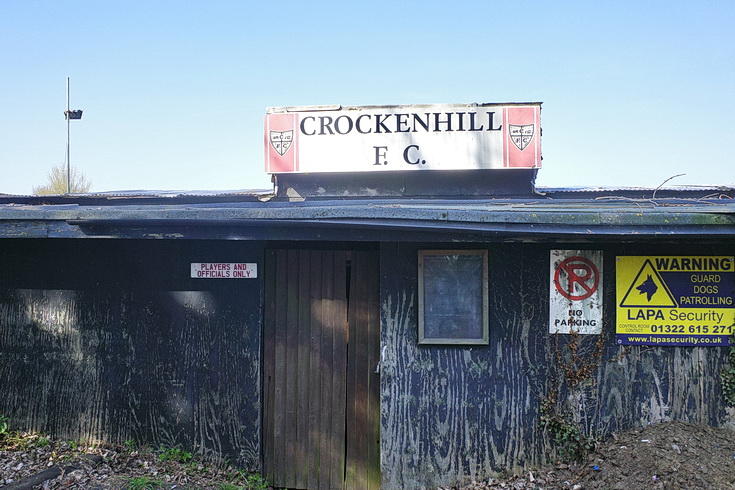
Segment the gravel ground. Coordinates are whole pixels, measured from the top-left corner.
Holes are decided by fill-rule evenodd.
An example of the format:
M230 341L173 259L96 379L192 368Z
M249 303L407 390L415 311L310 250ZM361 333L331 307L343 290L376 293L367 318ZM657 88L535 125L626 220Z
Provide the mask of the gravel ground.
M493 488L523 489L628 490L650 489L703 490L720 490L735 489L735 432L726 429L675 422L654 425L628 431L599 444L584 463L574 464L560 464L530 472L526 475L477 483L463 488L470 489Z
M267 488L260 475L243 472L221 463L199 461L186 452L174 449L156 451L146 448L104 445L88 446L65 441L54 441L36 434L13 433L0 442L0 487L12 489L17 487L24 488L63 489L156 489L160 488L181 489L263 489ZM40 474L39 480L51 476L50 480L33 482L33 477Z
M529 489L547 490L558 489L592 490L597 489L629 490L648 489L735 489L735 431L682 423L664 423L626 432L601 443L584 463L562 463L530 471L525 474L477 482L461 489L503 488L516 490ZM59 474L33 488L55 489L198 488L227 490L236 488L265 489L266 485L258 475L249 475L225 465L196 461L190 454L172 449L155 451L141 448L108 446L81 446L70 442L54 441L38 435L13 433L0 440L0 487L17 488L18 483L44 471L66 469Z

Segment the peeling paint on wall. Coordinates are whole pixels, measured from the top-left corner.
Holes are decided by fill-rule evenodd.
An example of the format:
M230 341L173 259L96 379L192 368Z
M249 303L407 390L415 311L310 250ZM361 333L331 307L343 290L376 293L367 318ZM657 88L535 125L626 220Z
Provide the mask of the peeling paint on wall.
M403 244L383 246L381 255L382 345L387 350L381 373L383 486L387 488L417 488L460 485L490 477L496 471L518 471L525 465L541 465L554 450L540 424L540 403L561 376L556 350L564 354L569 335L562 335L557 339L548 333L549 250L555 246L486 244L490 260L490 346L419 346L417 342L416 259L420 244ZM621 347L614 344L614 266L605 266L603 328L604 351L592 376L573 388L561 382L559 396L584 434L604 437L618 431L664 421L676 420L717 425L725 422L719 383L719 372L727 358L722 349L705 348ZM598 336L581 336L578 355L585 358L593 357ZM604 257L615 257L608 250Z
M0 276L0 379L4 380L4 395L0 401L0 412L8 416L14 427L46 432L61 438L99 440L121 443L130 439L157 446L182 447L204 456L227 458L245 468L258 469L260 464L260 285L255 280L242 287L192 289L187 277L190 262L186 245L152 245L138 242L93 244L89 241L71 243L45 242L46 249L23 252L20 242L3 242L0 247L13 257L13 265L30 273ZM76 283L79 289L56 289ZM33 274L34 269L47 269L47 274ZM181 264L181 277L176 277L176 264ZM160 246L161 256L149 253ZM56 262L59 268L47 266Z

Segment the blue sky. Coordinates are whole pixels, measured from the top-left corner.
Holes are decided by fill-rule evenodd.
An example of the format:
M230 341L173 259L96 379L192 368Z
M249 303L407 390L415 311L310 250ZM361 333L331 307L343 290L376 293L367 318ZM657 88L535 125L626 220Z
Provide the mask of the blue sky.
M83 120L71 122L71 161L93 181L93 191L132 190L221 190L270 188L270 179L263 169L263 118L267 107L313 105L360 105L542 101L543 163L536 184L543 186L657 186L675 174L687 174L668 182L672 185L734 185L735 162L731 152L735 138L735 1L630 1L606 2L539 1L497 2L303 2L43 1L1 0L0 5L0 95L4 116L0 121L0 193L26 194L45 181L48 168L66 161L66 78L71 77L71 108L84 110Z

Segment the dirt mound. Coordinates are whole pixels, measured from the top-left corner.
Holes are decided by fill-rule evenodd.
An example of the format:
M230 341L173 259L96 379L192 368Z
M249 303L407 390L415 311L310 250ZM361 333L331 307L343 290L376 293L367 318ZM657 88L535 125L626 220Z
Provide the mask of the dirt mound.
M638 430L630 431L608 441L597 449L583 473L576 481L586 489L625 489L648 488L685 489L735 489L735 431L675 422L654 425Z
M628 490L649 489L699 489L716 490L735 489L735 431L677 422L670 422L628 431L599 444L584 464L561 464L529 472L525 475L475 483L462 489L503 488L518 490L525 489L553 490L558 489L590 490L603 489L624 489Z

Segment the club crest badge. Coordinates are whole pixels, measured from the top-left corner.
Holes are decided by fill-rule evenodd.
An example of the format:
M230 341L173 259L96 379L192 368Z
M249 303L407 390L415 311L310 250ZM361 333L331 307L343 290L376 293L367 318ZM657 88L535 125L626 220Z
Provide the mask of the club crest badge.
M534 124L522 125L515 125L509 124L509 136L514 145L520 150L522 151L529 145L533 138L534 134Z
M292 144L293 140L293 130L281 131L274 131L270 130L270 142L272 146L279 155L282 156L288 151Z

